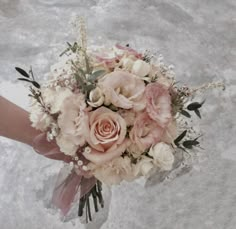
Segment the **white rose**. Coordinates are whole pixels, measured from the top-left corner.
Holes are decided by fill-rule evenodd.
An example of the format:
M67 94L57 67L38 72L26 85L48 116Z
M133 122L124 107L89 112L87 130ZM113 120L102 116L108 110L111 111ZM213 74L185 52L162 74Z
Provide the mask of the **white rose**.
M89 97L90 102L89 100L88 103L88 104L93 107L97 107L101 106L104 102L104 97L105 99L103 92L102 94L102 90L98 87L96 88L90 92Z
M140 77L144 77L148 75L151 69L150 65L146 62L142 60L138 59L140 60L136 60L133 65L132 69L132 73Z
M153 159L154 162L160 169L165 170L167 171L172 169L172 166L174 162L174 156L172 152L173 151L171 147L169 145L162 142L161 142L152 147L151 147L150 151L147 153L154 158Z
M139 160L135 166L134 171L134 175L137 176L141 174L141 175L146 176L150 175L150 174L154 167L154 165L152 161L153 161L152 159L147 157L143 157L140 161Z

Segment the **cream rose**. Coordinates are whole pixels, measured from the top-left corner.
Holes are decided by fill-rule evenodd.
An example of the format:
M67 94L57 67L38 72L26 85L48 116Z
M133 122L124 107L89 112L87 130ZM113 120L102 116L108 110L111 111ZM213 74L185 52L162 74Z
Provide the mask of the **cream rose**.
M172 148L169 145L162 142L161 142L152 147L151 147L149 152L148 153L149 155L153 157L154 163L162 170L163 170L167 171L172 169L172 166L174 162L174 156L172 152L173 152Z
M125 139L126 133L126 123L124 119L118 114L104 107L97 108L97 110L90 112L89 123L89 130L87 133L87 141L91 148L91 153L84 153L85 158L92 162L96 164L103 164L121 155L126 149L128 145L128 141L129 140Z
M144 109L145 105L144 93L145 87L143 80L142 80L136 76L130 73L122 71L116 71L106 75L101 79L100 79L98 83L103 92L105 96L106 103L111 103L117 107L128 109L140 110Z

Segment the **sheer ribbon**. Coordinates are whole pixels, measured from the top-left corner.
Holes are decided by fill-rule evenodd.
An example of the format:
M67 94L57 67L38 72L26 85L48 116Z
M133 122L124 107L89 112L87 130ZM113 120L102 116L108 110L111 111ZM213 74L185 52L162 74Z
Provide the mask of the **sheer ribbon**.
M65 215L69 212L71 205L78 193L80 199L82 197L90 191L96 183L96 178L88 174L88 172L73 168L68 174L68 170L62 168L58 175L57 181L53 193L52 199L52 203L61 210L62 214ZM46 157L57 160L61 160L68 163L72 161L71 157L63 154L59 149L55 141L48 142L46 138L46 134L43 133L35 137L33 146L35 151L40 154ZM85 163L86 163L85 158L79 158Z

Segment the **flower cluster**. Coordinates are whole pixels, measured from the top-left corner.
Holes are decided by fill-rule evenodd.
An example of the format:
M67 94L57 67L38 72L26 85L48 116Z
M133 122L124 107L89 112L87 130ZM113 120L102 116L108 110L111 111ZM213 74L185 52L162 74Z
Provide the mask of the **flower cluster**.
M48 81L41 85L35 80L32 69L28 73L17 66L16 70L24 77L18 79L31 83L30 90L32 103L30 115L32 126L46 134L48 142L57 147L69 160L73 173L66 178L55 190L54 195L58 207L66 214L80 186L80 193L79 216L83 215L83 210L86 205L86 215L91 220L89 197L93 197L95 211L98 211L97 200L103 208L103 201L101 191L101 184L119 184L122 180L131 181L142 176L147 177L158 172L169 171L173 170L173 165L180 164L180 158L177 153L178 149L182 150L183 154L200 144L198 140L200 138L186 120L194 113L201 119L200 110L205 101L191 102L196 92L225 85L218 83L211 83L195 88L191 88L187 86L178 86L172 66L164 65L162 55L156 58L148 53L141 53L129 47L129 45L123 46L118 44L110 48L101 47L88 49L86 45L85 32L83 22L80 31L82 35L80 43L68 44L68 48L61 54L60 61L51 67ZM59 150L44 146L49 151L45 154L50 155Z
M146 56L128 47L117 45L109 50L100 49L74 52L68 51L59 63L53 66L50 73L51 79L39 89L41 97L47 110L41 108L38 102L33 103L30 116L33 126L42 131L46 131L49 141L55 139L60 151L67 155L71 156L75 167L88 171L99 180L107 184L116 184L124 180L130 181L140 176L148 176L153 170L171 170L174 159L174 151L173 142L177 136L177 129L171 94L177 93L174 86L174 80L170 69L162 69L160 65L152 63ZM86 165L82 166L80 157L86 158Z

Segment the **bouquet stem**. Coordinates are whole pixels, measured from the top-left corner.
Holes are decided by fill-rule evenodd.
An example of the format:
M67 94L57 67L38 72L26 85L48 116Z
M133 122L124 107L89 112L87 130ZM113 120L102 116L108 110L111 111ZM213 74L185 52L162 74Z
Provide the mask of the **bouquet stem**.
M101 182L97 180L96 184L93 187L89 192L80 198L79 204L78 215L79 217L83 216L85 210L86 223L93 220L92 219L91 209L90 202L90 197L92 198L95 212L98 212L99 208L98 207L98 202L100 205L102 209L104 206L104 201L102 193L102 184Z

